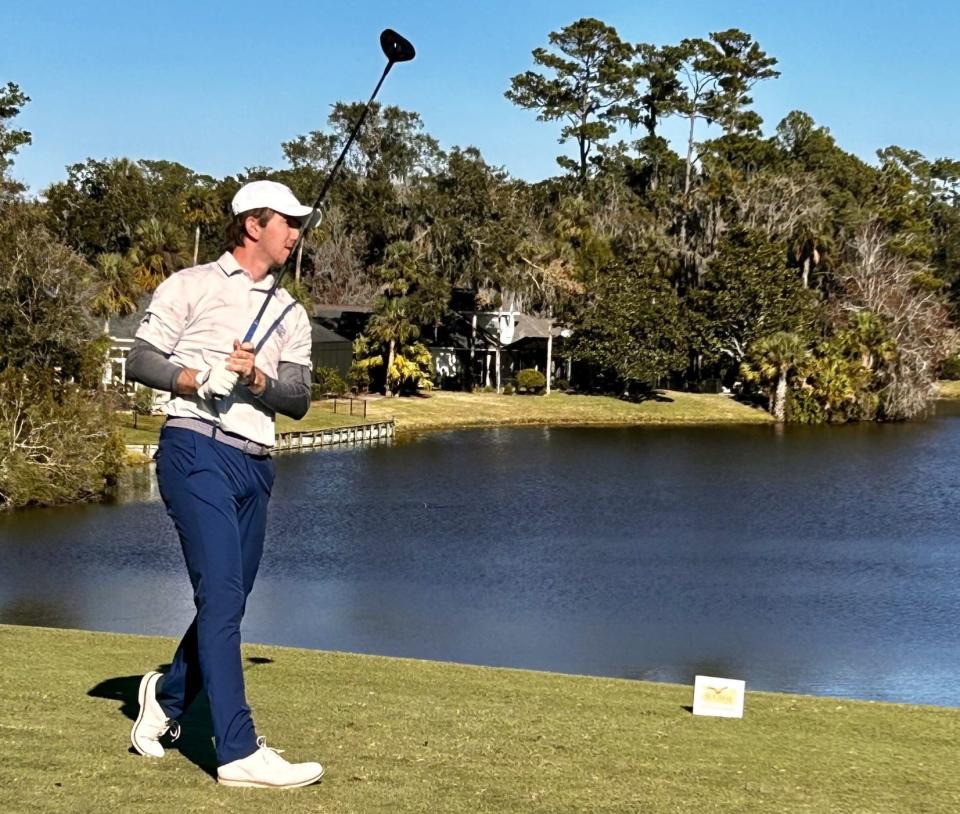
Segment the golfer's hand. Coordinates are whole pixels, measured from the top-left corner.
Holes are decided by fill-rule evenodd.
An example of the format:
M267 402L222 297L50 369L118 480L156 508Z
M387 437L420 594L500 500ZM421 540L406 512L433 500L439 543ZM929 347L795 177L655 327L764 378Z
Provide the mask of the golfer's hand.
M239 383L246 386L253 384L256 378L255 351L253 344L248 342L242 343L238 340L234 340L233 351L227 359L227 368L237 374Z
M197 376L199 384L197 391L197 397L205 399L228 396L234 388L238 379L238 374L229 368L229 357L216 364L206 372L205 377L200 381L203 372Z

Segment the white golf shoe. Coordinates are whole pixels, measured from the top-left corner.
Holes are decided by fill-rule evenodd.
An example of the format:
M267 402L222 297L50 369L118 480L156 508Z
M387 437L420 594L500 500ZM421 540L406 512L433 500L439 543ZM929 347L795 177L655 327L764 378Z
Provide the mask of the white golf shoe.
M140 707L139 713L131 731L131 743L138 754L160 758L164 756L164 750L158 739L171 730L173 741L179 737L179 724L168 719L156 699L156 687L161 676L160 672L152 671L143 676L139 686L138 697Z
M294 788L309 785L321 779L324 771L322 766L315 762L292 764L281 757L278 750L268 747L263 737L257 737L258 750L248 757L228 763L218 768L218 780L221 785L239 787L278 788Z

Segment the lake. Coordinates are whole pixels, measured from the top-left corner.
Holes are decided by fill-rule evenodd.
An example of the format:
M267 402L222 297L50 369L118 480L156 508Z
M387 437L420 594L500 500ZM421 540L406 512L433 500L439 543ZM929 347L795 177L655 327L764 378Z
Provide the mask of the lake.
M389 445L279 456L265 555L244 623L244 640L294 646L685 683L699 673L746 679L748 688L958 706L960 689L953 679L960 651L960 550L955 513L960 497L960 403L939 402L936 415L924 422L827 428L748 426L610 428L504 428L425 434ZM142 469L115 504L35 510L0 515L0 622L180 636L192 616L192 599L179 548L149 469Z

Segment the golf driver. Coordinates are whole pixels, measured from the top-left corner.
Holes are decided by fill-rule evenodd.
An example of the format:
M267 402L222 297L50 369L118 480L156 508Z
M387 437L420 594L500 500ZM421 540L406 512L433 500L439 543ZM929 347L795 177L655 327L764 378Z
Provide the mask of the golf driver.
M312 207L312 211L303 221L296 241L283 265L277 273L274 282L243 339L244 343L251 342L268 305L304 239L307 232L313 225L318 211L336 175L366 118L370 107L381 87L387 75L395 63L410 61L415 57L415 49L409 41L391 29L385 29L380 36L380 43L382 50L388 61L374 90L352 130L336 162L328 175L318 196Z

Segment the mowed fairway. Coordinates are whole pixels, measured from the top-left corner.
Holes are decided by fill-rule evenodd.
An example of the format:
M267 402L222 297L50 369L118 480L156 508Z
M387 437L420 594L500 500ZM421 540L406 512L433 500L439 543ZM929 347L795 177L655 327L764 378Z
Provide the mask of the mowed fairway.
M960 782L956 770L960 710L871 703L748 692L744 720L707 719L689 714L690 687L432 663L251 645L245 648L246 680L259 731L291 759L321 759L327 770L321 785L283 792L218 788L211 776L214 768L208 720L202 707L183 719L183 737L160 761L131 754L128 739L139 674L166 661L175 643L168 639L0 625L0 812L531 812L955 812L960 810Z

